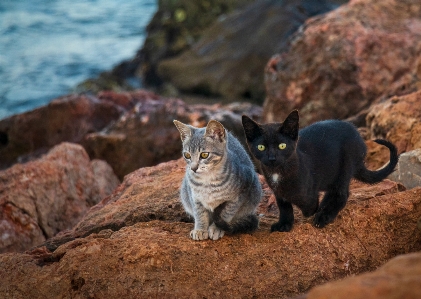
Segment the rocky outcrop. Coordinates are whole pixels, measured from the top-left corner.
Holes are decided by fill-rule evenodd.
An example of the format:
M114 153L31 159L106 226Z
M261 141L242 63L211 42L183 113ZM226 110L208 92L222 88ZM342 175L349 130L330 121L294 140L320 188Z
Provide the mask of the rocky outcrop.
M100 97L92 97L77 95L70 95L53 100L47 105L31 111L9 117L0 121L0 169L6 168L17 162L23 162L45 153L52 147L64 141L76 143L81 142L86 134L101 130L112 121L117 119L124 110L129 109L133 103L125 100L122 96L111 99Z
M310 219L304 219L297 210L295 227L288 233L269 233L270 225L276 220L277 212L270 190L264 183L265 196L259 208L260 228L253 234L226 236L219 240L198 242L190 240L188 236L192 226L183 210L179 200L179 188L184 172L184 162L180 159L153 167L140 169L127 176L122 184L108 197L92 208L72 230L60 234L48 241L43 246L23 254L0 254L0 297L45 298L82 297L105 298L156 298L168 297L183 298L224 297L259 298L266 297L287 298L304 292L321 283L376 269L395 255L421 250L421 231L416 230L417 220L421 215L421 187L407 191L400 185L388 180L373 186L353 183L349 202L334 223L321 230L312 227Z
M368 111L366 118L367 125L371 138L386 138L395 144L398 148L398 152L407 152L421 147L421 90L404 96L394 96L383 102L372 106Z
M421 291L421 252L399 256L391 260L374 272L348 278L338 282L329 283L316 287L305 295L297 297L295 299L321 299L325 298L334 299L350 298L357 299L396 299L400 298L411 299L416 299L420 297Z
M72 228L92 206L111 193L119 183L110 166L103 161L90 161L88 156L84 149L79 145L67 143L62 143L52 149L49 153L38 160L24 164L18 164L4 171L0 171L0 253L14 251L23 251L40 244L60 231Z
M370 0L353 1L323 16L313 18L306 23L300 32L296 34L291 43L289 50L271 58L266 67L265 74L265 82L267 95L264 105L264 121L282 121L292 109L298 108L301 113L301 125L305 126L317 120L333 118L343 119L355 115L375 101L380 101L391 96L407 94L418 89L421 83L420 65L421 45L421 3L410 0L399 1L389 0L382 1Z
M135 57L134 61L140 63L136 68L143 74L144 82L148 85L158 85L162 83L161 79L157 74L157 66L159 62L167 58L173 57L190 48L194 43L198 41L203 34L205 29L217 20L218 17L228 14L234 10L239 9L249 3L254 2L254 0L231 0L201 1L193 0L169 1L167 0L159 2L157 11L147 28L147 36L144 44Z
M159 77L184 92L221 96L227 99L245 99L262 102L264 97L263 70L266 63L271 56L285 48L289 37L309 17L326 12L336 7L331 1L319 0L294 0L282 1L272 0L270 1L256 1L246 7L218 20L204 32L202 38L188 50L173 58L160 61L157 68ZM345 1L335 1L344 3Z
M143 45L132 59L122 62L116 66L110 71L102 72L98 77L89 79L82 82L76 87L76 91L81 92L89 91L95 93L104 90L112 90L118 92L123 90L127 91L139 86L141 81L147 86L158 86L162 84L162 79L157 76L157 64L163 59L175 56L188 49L202 36L204 30L219 17L229 13L255 0L180 0L176 1L166 0L162 0L157 2L158 8L155 14L146 29L147 34Z
M179 133L173 123L174 118L196 126L205 126L210 119L215 119L223 122L226 127L241 139L243 138L241 115L246 114L259 121L262 111L261 107L247 103L232 103L228 105L189 105L179 99L165 98L143 89L138 91L118 93L109 91L101 92L96 96L73 95L57 99L48 105L23 114L16 115L0 121L0 169L4 169L18 162L24 162L38 157L60 142L67 141L83 145L90 157L105 160L113 167L114 171L121 179L127 174L141 167L150 166L179 157L181 149L181 143Z

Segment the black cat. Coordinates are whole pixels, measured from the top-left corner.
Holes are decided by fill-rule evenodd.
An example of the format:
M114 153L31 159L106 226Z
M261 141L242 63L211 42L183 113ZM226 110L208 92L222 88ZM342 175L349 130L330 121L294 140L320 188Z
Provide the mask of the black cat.
M328 120L315 123L299 131L299 119L298 110L293 110L283 123L259 124L243 114L242 121L248 145L252 154L260 161L261 168L268 184L274 192L280 212L279 221L271 226L271 231L290 231L293 225L294 220L292 204L298 206L306 217L316 214L314 218L314 226L321 228L332 222L346 203L349 195L349 185L352 178L371 184L379 182L387 177L395 168L399 158L396 147L390 142L380 139L374 141L385 146L390 150L390 162L382 169L375 171L371 171L366 168L364 162L367 150L364 141L354 126L348 122L336 120ZM319 191L326 192L319 206Z

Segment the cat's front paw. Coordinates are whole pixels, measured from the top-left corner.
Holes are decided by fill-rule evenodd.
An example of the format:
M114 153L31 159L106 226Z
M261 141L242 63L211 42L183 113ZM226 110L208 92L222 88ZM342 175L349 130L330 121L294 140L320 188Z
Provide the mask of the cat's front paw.
M194 240L200 241L201 240L205 240L209 238L209 235L207 230L192 230L190 233L190 237Z
M213 224L209 227L208 234L209 232L209 238L213 240L217 240L223 237L225 233L225 232L216 226L215 223L211 223Z
M279 231L280 232L288 232L292 229L293 223L287 222L276 222L278 223L274 223L271 227L271 232Z

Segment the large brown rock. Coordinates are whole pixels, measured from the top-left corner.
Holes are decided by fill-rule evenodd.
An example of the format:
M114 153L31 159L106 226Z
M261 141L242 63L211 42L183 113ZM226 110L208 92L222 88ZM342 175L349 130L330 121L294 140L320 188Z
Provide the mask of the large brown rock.
M184 92L221 96L229 100L250 99L254 101L263 102L264 96L263 71L265 65L271 56L284 48L290 35L309 17L326 12L336 7L331 1L317 0L271 0L269 1L256 1L240 10L216 21L203 34L202 38L188 50L173 58L162 60L158 65L158 74L160 78L171 83L178 89ZM334 1L343 3L348 1Z
M407 152L421 147L421 90L404 96L394 96L381 103L374 105L370 108L366 117L367 127L368 127L371 138L384 138L394 143L398 148L398 152Z
M119 183L110 166L103 161L90 161L88 156L84 149L79 145L67 143L62 143L52 149L49 153L38 160L22 164L18 164L6 170L0 172L0 252L22 251L43 243L47 239L52 237L60 231L72 228L90 208L110 193Z
M12 116L0 121L0 169L7 168L17 162L22 162L45 153L52 147L64 141L77 143L81 141L87 133L94 132L102 129L112 121L117 119L120 115L123 109L128 108L130 103L120 102L114 102L94 97L75 95L70 95L53 100L47 105L28 112Z
M345 298L360 299L399 299L403 298L408 299L416 299L420 298L421 292L421 252L399 256L391 260L374 272L352 277L336 282L328 283L314 288L308 294L295 298L298 299L322 299L326 298L333 299L341 299Z
M259 209L261 216L261 226L255 233L231 236L227 235L217 241L193 241L187 237L194 224L183 222L187 219L179 200L179 188L184 172L184 163L181 159L136 171L127 176L122 184L108 197L92 208L75 228L54 238L55 242L47 242L44 246L23 254L0 254L0 297L5 298L118 298L204 298L287 298L307 291L311 288L322 283L375 269L396 255L421 250L421 232L416 229L418 219L421 215L421 188L401 192L402 186L387 180L377 185L369 186L358 183L353 183L350 201L334 223L323 229L316 229L296 211L297 218L293 230L288 233L269 233L270 225L275 221L277 212L272 199L270 190L264 184L265 196Z
M354 115L366 108L372 103L396 95L406 94L418 90L421 80L420 65L421 49L421 2L411 0L395 1L359 0L353 1L325 15L310 19L294 38L288 51L275 56L268 62L265 72L265 82L267 95L264 105L264 119L269 122L282 121L292 109L300 109L302 127L315 121L332 118L344 119Z

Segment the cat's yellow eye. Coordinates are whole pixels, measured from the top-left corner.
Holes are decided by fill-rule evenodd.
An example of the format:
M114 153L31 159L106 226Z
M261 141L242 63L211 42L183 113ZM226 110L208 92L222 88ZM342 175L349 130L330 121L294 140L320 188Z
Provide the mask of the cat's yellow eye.
M284 143L280 143L279 145L279 149L283 150L284 149L286 148L286 144Z
M204 159L208 158L209 154L208 152L203 152L200 154L200 158L203 159Z
M190 159L191 157L190 153L186 152L184 152L184 156L186 159Z
M257 146L257 147L259 151L264 151L265 150L265 146L260 144Z

